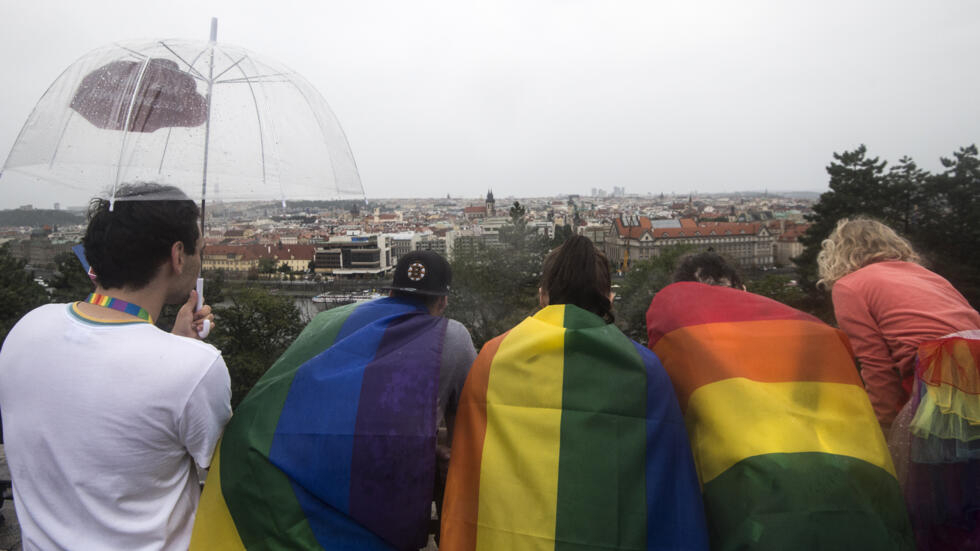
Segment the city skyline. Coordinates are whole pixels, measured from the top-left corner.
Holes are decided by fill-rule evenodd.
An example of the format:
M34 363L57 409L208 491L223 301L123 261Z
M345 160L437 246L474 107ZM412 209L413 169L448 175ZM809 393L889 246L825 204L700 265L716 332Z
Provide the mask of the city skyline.
M274 7L258 3L176 2L166 12L148 4L101 1L78 5L66 2L9 5L0 27L0 62L9 76L0 105L0 157L4 160L23 123L48 85L79 56L106 43L141 37L205 39L211 15L219 18L218 41L239 45L296 70L321 91L345 130L368 198L465 196L478 197L491 187L499 197L588 194L591 188L623 187L631 193L733 193L745 189L824 192L832 154L866 144L870 155L894 163L907 154L926 170L940 172L939 158L976 141L980 76L965 70L980 45L980 5L960 0L932 6L911 2L822 3L795 7L776 1L679 3L513 2L467 5L438 1L411 3L300 2Z

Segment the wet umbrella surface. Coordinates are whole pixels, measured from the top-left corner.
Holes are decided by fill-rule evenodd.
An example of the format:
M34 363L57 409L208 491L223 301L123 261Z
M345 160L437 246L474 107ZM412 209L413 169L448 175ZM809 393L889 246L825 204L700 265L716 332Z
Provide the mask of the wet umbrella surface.
M83 205L95 195L111 198L117 185L128 182L149 181L177 186L193 199L233 201L363 198L363 191L351 151L341 127L319 92L297 73L241 48L213 42L159 40L146 42L114 44L89 53L67 68L45 93L26 122L0 174L0 191L18 203L48 209L55 201L67 206Z
M168 59L150 58L146 64L135 61L114 61L90 73L84 77L70 103L71 108L97 127L114 130L127 130L131 132L152 132L165 127L194 127L205 123L207 119L207 98L198 93L193 76L180 70L177 63ZM132 97L132 113L125 103L118 100ZM139 81L139 90L134 89ZM139 77L141 69L145 73Z

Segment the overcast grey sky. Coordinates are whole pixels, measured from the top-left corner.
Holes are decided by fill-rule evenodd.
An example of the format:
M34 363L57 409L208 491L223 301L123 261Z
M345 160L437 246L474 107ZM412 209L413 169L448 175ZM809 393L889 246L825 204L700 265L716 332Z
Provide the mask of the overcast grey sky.
M345 1L295 2L209 1L3 0L0 9L0 158L5 158L35 102L62 70L87 51L114 41L145 38L207 39L211 15L219 18L219 41L241 46L293 68L321 91L345 129L368 197L480 196L490 187L498 197L580 193L620 186L637 193L755 190L825 190L831 153L866 143L871 153L892 161L909 154L925 169L939 170L938 157L980 140L980 3L974 0L666 1Z

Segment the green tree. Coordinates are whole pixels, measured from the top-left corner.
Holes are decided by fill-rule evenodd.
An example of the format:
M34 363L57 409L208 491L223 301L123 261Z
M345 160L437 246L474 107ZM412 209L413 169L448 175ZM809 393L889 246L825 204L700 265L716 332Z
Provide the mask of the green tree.
M453 282L446 315L463 323L470 332L476 346L480 348L488 340L510 329L525 317L532 314L538 306L537 293L542 262L548 249L546 237L529 232L522 223L501 228L500 246L484 246L472 252L456 254L452 262Z
M500 228L499 237L500 244L504 251L519 258L532 257L546 253L548 249L548 241L547 237L527 228L526 216L526 208L516 201L510 209L511 223Z
M205 303L212 306L212 311L216 312L215 305L224 301L225 276L224 270L219 270L211 271L203 272L204 282L204 297ZM157 319L154 320L156 326L162 330L167 332L171 332L175 323L177 314L183 303L179 304L164 304Z
M689 246L674 246L664 248L659 256L635 263L619 284L614 305L614 314L616 318L616 324L626 335L640 343L647 343L645 314L656 292L672 282L672 277L680 257L694 249Z
M520 202L515 200L513 204L509 210L509 214L515 226L521 223L524 219L526 215L527 211L526 207L520 204Z
M263 289L247 287L229 294L231 305L214 307L216 322L210 341L221 350L231 376L233 408L239 403L257 381L295 339L303 328L299 310L289 298L276 296Z
M567 224L563 225L557 225L555 228L555 234L550 243L550 247L556 247L562 244L570 237L574 234L574 232L571 225Z
M862 214L883 217L890 212L891 200L888 183L884 171L887 163L875 157L868 157L866 148L863 144L854 150L833 154L834 160L826 169L830 177L829 191L822 194L819 201L813 208L813 213L807 217L811 225L800 241L804 246L804 252L794 260L798 267L800 284L806 292L814 291L817 278L817 268L816 259L822 242L831 232L840 218Z
M213 307L225 301L225 290L227 283L227 274L222 268L217 270L209 270L202 273L205 280L204 287L205 302Z
M935 176L919 169L912 159L904 157L885 174L885 162L866 157L866 148L862 145L856 150L834 155L834 160L828 168L831 190L823 194L809 218L813 224L801 239L805 247L803 254L796 259L801 287L808 293L809 312L825 318L830 308L828 295L816 291L817 270L816 261L822 242L831 232L840 218L866 214L878 219L900 232L912 242L934 270L948 279L976 308L980 303L980 255L975 254L976 245L980 240L980 187L980 161L976 145L961 148L950 158L940 159L946 171Z
M806 305L805 302L808 296L793 280L791 276L782 274L766 274L763 277L746 281L746 290L750 292L764 296L798 309Z
M166 332L171 332L173 329L178 311L184 305L180 304L164 304L158 317L154 319L154 323L157 327Z
M271 274L275 273L277 267L274 259L272 258L264 257L259 259L258 264L258 272L265 274Z
M58 253L54 258L56 267L53 277L47 281L53 302L70 302L85 299L94 289L94 284L84 269L81 263L73 252Z
M10 330L21 317L37 307L50 302L48 294L42 285L35 281L34 273L27 270L25 261L13 256L7 243L0 247L0 300L4 306L0 314L0 344L5 339Z
M293 271L287 262L282 262L282 264L277 268L277 272L281 273L283 278L288 278L291 282L294 278Z
M918 168L915 162L909 156L903 156L898 163L890 168L886 178L890 201L883 207L881 217L893 225L893 228L904 235L909 236L916 230L917 208L921 201L925 199L924 194L930 177L929 173Z
M919 227L914 240L936 270L950 281L971 303L975 308L980 308L980 256L977 252L977 246L980 240L980 161L976 145L971 145L953 153L953 157L940 159L945 171L929 179L919 213Z

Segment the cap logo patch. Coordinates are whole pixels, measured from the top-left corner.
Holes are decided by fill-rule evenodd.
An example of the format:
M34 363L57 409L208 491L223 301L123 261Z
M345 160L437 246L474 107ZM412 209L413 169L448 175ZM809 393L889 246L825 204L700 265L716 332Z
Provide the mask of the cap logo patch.
M420 262L414 262L409 265L407 272L407 276L411 281L418 282L424 279L426 273L426 269L425 265Z

